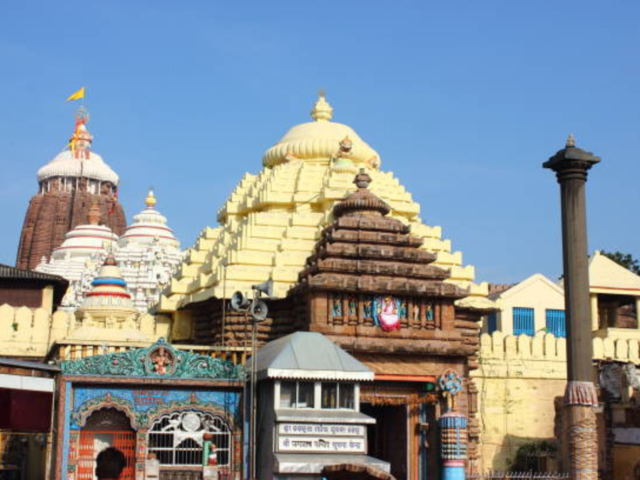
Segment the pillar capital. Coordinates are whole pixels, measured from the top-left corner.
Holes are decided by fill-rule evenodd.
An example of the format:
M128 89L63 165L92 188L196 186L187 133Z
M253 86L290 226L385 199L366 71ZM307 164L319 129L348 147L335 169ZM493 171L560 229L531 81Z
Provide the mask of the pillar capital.
M571 134L565 148L559 151L543 163L543 167L550 169L556 172L558 181L562 184L564 180L579 179L586 181L587 177L587 171L594 165L600 161L600 157L596 156L592 153L579 148L575 144L575 138Z

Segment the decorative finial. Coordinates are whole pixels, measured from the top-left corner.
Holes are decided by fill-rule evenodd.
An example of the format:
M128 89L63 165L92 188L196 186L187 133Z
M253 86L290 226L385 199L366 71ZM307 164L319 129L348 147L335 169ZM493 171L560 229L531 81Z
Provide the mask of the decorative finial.
M73 134L69 141L69 148L75 158L90 159L90 152L92 140L92 136L86 128L86 124L89 119L89 112L82 106L77 109L75 117L75 126Z
M359 172L356 176L353 183L360 189L367 189L372 180L371 178L366 172L364 168L361 168Z
M90 116L88 110L83 106L78 107L78 108L75 113L75 117L78 122L86 123L89 119Z
M574 148L576 145L575 137L573 133L570 133L567 140L566 144L566 148Z
M157 201L154 195L154 193L153 188L150 188L148 194L148 195L145 200L145 203L148 208L153 208L157 203Z
M109 252L103 264L105 266L117 266L117 262L115 256L112 252Z
M94 201L91 206L88 213L88 220L89 224L94 225L99 225L101 218L101 214L100 209L97 202L95 201Z
M329 121L332 119L332 115L333 109L330 104L326 101L325 97L326 93L322 88L318 93L319 97L311 112L312 118L316 121Z

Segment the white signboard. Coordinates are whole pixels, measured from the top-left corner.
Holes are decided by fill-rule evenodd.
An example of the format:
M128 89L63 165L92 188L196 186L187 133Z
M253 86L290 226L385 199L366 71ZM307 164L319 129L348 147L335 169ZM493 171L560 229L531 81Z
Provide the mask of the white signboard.
M282 435L304 435L327 436L355 436L364 437L366 434L366 427L361 425L324 424L308 424L286 423L280 423L278 426L278 433Z
M281 452L330 452L353 453L366 453L366 443L364 438L352 437L324 437L324 438L312 436L278 436L278 450Z

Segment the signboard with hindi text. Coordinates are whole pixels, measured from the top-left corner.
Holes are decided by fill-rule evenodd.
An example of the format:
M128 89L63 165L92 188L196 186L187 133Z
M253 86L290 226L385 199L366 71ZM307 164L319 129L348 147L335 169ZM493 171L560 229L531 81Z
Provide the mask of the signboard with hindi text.
M280 423L277 428L278 436L278 452L314 452L366 453L366 427L361 425L337 424L312 424Z

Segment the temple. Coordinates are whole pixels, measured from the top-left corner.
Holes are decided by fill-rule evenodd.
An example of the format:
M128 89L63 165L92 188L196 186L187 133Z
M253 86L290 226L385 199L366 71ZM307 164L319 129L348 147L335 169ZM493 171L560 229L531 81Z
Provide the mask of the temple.
M134 221L120 238L106 226L99 224L100 219L99 210L95 202L89 211L88 225L79 225L67 234L62 245L54 250L50 261L41 263L36 267L36 271L59 275L70 281L70 286L62 302L62 307L67 310L76 310L81 304L108 253L113 253L126 281L135 308L142 313L146 312L158 302L160 295L183 258L179 242L167 224L167 220L155 207L157 200L153 191L149 191L145 204L146 208L134 216Z
M412 234L422 239L421 249L434 254L434 264L448 271L448 281L468 291L468 296L462 301L468 306L491 307L492 303L486 299L487 286L474 284L474 267L462 265L462 253L451 251L451 242L442 238L441 228L428 226L419 218L420 207L392 173L380 170L381 157L348 126L332 121L333 110L322 93L310 113L313 121L292 127L277 144L267 150L263 157L263 169L258 175L246 174L218 213L219 227L205 228L179 268L160 304L159 311L173 312L179 328L184 332L191 325L198 330L196 337L210 340L210 334L198 320L202 308L221 313L220 299L227 298L236 290L248 292L253 284L273 279L275 298L284 298L295 284L322 231L332 220L332 209L335 203L354 191L353 177L363 166L372 179L371 191L390 206L389 215L411 229Z
M126 222L124 211L117 197L119 177L104 161L101 156L91 150L92 137L87 128L88 113L80 108L76 117L76 125L68 147L36 172L40 191L31 199L23 224L16 263L18 268L34 269L44 258L48 260L54 249L62 244L67 233L78 225L86 224L90 208L95 204L99 211L100 221L118 235L124 233Z
M374 381L360 386L361 411L376 421L368 432L369 455L391 464L391 473L397 478L434 477L468 462L469 471L477 471L479 426L476 417L476 388L469 374L478 364L480 318L494 308L485 285L473 284L474 267L463 267L461 253L452 253L450 242L441 238L440 228L422 224L418 205L392 174L380 170L381 157L348 126L332 122L332 109L322 94L312 110L313 121L294 127L263 156L263 170L256 176L247 174L218 213L219 227L205 229L177 272L161 300L159 310L173 315L172 334L173 341L242 347L250 342L245 313L230 311L223 301L237 291L247 293L254 285L269 280L273 288L268 303L269 317L257 325L257 338L260 346L297 331L309 331L323 334L374 372ZM438 422L442 431L456 431L454 437L439 438Z

